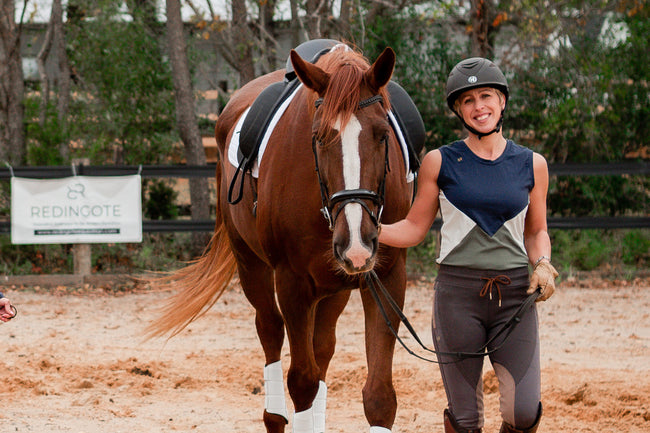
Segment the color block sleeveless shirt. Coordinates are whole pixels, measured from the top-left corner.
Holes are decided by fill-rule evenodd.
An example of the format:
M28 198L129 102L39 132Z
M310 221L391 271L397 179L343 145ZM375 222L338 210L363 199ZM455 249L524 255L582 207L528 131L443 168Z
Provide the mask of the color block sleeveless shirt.
M438 178L440 209L442 220L440 253L437 263L481 269L505 270L528 265L528 259L524 244L524 224L529 202L529 194L534 185L533 151L507 140L506 147L502 155L494 161L483 159L474 154L462 140L440 147L442 162Z

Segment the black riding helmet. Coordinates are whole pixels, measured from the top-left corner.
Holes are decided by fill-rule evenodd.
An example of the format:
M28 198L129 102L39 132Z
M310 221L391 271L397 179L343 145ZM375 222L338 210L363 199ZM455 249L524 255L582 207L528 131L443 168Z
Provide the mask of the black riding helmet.
M471 89L483 87L489 87L498 89L503 93L507 104L509 96L509 90L506 78L498 67L491 61L487 59L479 57L473 57L460 62L453 68L448 77L446 90L448 106L461 120L466 128L480 138L500 130L503 120L504 109L501 113L501 116L494 130L487 133L480 133L465 123L459 113L454 109L454 105L458 97L464 92Z

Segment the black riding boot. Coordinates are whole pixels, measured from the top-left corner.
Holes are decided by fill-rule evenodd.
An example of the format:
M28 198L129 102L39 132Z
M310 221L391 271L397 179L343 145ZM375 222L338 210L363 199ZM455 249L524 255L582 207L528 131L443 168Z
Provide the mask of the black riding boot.
M454 417L448 409L444 409L444 423L445 433L482 433L482 429L467 429L459 425Z
M531 426L526 429L517 429L504 421L502 423L501 428L499 433L535 433L538 428L542 414L542 405L540 401L537 417L535 421L532 426Z

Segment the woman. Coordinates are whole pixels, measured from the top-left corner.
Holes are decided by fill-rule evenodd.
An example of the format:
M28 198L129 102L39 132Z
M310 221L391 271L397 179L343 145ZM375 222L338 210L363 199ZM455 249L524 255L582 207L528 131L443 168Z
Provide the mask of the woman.
M442 220L439 270L435 285L432 326L435 348L440 352L473 352L479 350L513 315L525 299L539 288L538 302L548 299L554 292L557 273L551 263L551 245L546 223L546 198L548 186L548 168L544 157L503 138L501 127L509 93L506 79L495 63L483 58L471 58L460 62L450 73L447 84L447 101L450 108L460 119L469 133L466 138L427 153L420 168L418 192L406 219L382 227L379 242L396 247L410 247L422 242L440 209ZM500 432L536 432L542 412L537 312L534 306L527 311L500 347L489 356L500 383L502 424ZM463 358L438 354L440 369L448 400L448 408L444 413L445 432L483 432L483 402L482 381L483 357ZM488 349L493 349L504 340L498 338ZM528 263L534 270L529 278Z
M15 309L8 298L7 298L0 292L0 321L6 322L12 319L15 315Z

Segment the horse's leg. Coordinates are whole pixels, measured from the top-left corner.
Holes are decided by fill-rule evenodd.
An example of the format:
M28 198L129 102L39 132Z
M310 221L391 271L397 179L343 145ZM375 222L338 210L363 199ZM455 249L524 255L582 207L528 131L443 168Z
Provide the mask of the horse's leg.
M397 406L396 395L392 381L392 365L395 343L396 339L387 326L385 320L368 288L364 288L361 293L365 317L365 334L366 355L368 367L368 375L363 391L364 413L370 425L370 433L389 433L395 419ZM404 302L405 280L405 271L402 265L396 264L397 268L382 278L383 284L387 287L397 304L402 307ZM396 332L399 325L399 318L385 303L387 312Z
M315 321L313 342L315 359L320 371L320 379L318 392L313 403L314 413L314 432L321 433L325 431L326 406L327 391L326 380L326 376L329 364L335 352L336 340L336 324L338 319L348 302L351 291L345 290L323 299L317 305Z
M283 372L281 362L281 354L284 338L284 325L282 317L275 301L273 275L273 270L267 264L260 260L251 252L244 257L244 247L238 245L236 254L241 285L246 297L256 311L255 321L257 333L265 355L264 377L265 381L265 400L264 423L268 433L283 433L288 422L288 416L285 399Z
M295 408L292 429L293 433L314 433L314 417L312 405L319 389L319 382L321 375L320 369L315 360L313 342L316 305L316 300L312 286L309 280L303 276L299 275L284 267L277 267L275 272L277 299L283 315L290 346L291 360L287 377L287 387Z

